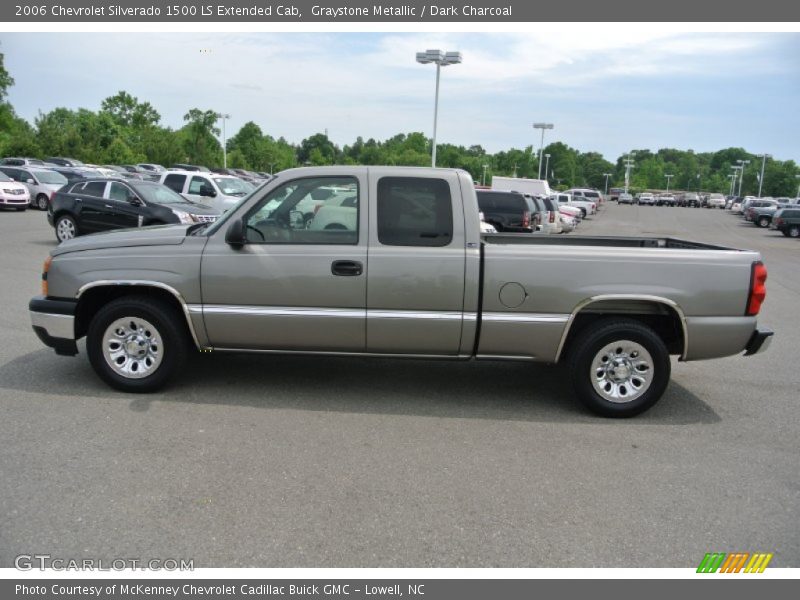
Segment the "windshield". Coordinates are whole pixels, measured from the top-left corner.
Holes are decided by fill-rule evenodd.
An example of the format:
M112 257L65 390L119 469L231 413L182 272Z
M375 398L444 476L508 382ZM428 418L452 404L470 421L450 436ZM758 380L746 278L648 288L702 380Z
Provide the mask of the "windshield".
M224 195L235 196L243 196L249 193L253 190L253 186L251 186L242 180L234 177L214 177L213 179Z
M33 170L32 172L41 183L59 185L64 185L68 182L67 178L58 172L46 170Z
M180 203L187 204L193 204L193 203L171 189L163 185L154 183L150 184L143 183L132 185L138 194L139 193L144 201L157 204L176 204Z

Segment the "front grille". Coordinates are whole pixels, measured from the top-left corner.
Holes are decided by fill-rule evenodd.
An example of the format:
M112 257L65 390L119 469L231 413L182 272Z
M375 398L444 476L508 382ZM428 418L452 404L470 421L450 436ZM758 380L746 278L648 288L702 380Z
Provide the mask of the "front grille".
M3 191L8 194L13 195L21 195L25 193L25 190L19 189L4 189Z
M218 218L217 216L213 215L199 215L195 214L194 217L198 222L205 223L211 223L215 222Z

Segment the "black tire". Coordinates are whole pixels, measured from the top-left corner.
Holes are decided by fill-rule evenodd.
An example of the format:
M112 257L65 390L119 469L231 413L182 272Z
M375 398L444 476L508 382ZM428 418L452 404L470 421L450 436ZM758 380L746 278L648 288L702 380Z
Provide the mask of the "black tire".
M770 223L770 219L768 217L762 216L757 221L757 225L762 228L764 228L768 227Z
M56 238L59 243L78 236L80 232L77 224L74 218L69 215L63 214L55 218L54 227ZM75 232L70 238L67 233L69 231Z
M112 387L123 392L146 393L157 391L169 382L182 368L189 354L190 346L184 316L167 304L144 296L129 296L112 301L99 310L93 318L88 329L86 345L90 363L100 378ZM104 337L108 328L117 321L131 319L132 324L142 320L154 328L155 332L145 331L145 339L157 342L156 351L161 353L153 372L145 376L138 375L125 376L110 365L104 353Z
M46 211L49 205L49 201L48 197L44 194L39 194L36 198L36 206L39 210Z
M800 226L796 225L791 225L788 229L787 231L788 237L795 238L796 238L800 237Z
M602 319L583 330L572 345L568 361L574 391L578 398L588 409L602 416L620 418L633 417L651 408L662 396L670 379L671 367L669 354L663 340L650 328L634 319ZM624 351L618 356L641 359L641 366L632 371L624 364L619 365L630 372L630 383L605 383L612 391L617 390L621 396L615 402L597 392L593 383L593 363L597 360L600 368L608 371L605 375L610 375L608 370L614 361L608 361L602 350L620 341L620 348L611 352ZM626 341L634 348L643 348L651 356L649 361L638 352L625 355ZM640 386L649 378L649 386L640 393L634 390L637 378ZM597 387L603 387L605 379L598 379ZM633 400L624 400L626 394L633 394ZM650 363L648 368L644 370L644 363ZM642 374L641 379L637 377L638 372ZM619 358L622 363L627 359Z

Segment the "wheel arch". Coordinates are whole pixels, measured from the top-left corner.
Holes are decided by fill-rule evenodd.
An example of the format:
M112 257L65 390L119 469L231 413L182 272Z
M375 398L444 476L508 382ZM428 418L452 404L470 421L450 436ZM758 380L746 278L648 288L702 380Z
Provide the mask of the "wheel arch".
M198 350L201 349L188 306L183 297L175 288L161 282L134 280L103 280L86 284L80 287L76 295L78 301L75 318L75 335L77 339L86 335L91 317L101 307L109 302L125 296L136 295L144 295L164 302L183 314L193 342Z
M661 337L671 354L678 354L683 361L688 351L688 331L685 314L677 303L664 297L649 295L611 294L594 296L584 300L575 307L569 316L556 353L555 362L559 362L582 330L599 320L611 316L630 318L650 327Z

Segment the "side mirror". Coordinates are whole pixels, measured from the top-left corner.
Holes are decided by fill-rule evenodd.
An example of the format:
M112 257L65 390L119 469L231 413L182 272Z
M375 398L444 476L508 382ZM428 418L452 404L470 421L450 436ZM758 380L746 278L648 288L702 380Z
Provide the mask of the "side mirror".
M35 184L35 183L34 179L30 178L28 178L27 180L26 178L26 183L31 184Z
M245 228L244 222L240 217L231 222L226 232L225 239L226 243L235 248L241 248L246 243Z
M200 196L207 197L216 197L217 195L216 191L211 187L206 185L205 185L201 187L200 192Z
M128 201L132 206L136 207L140 207L144 204L141 199L135 196L132 197L128 199Z

